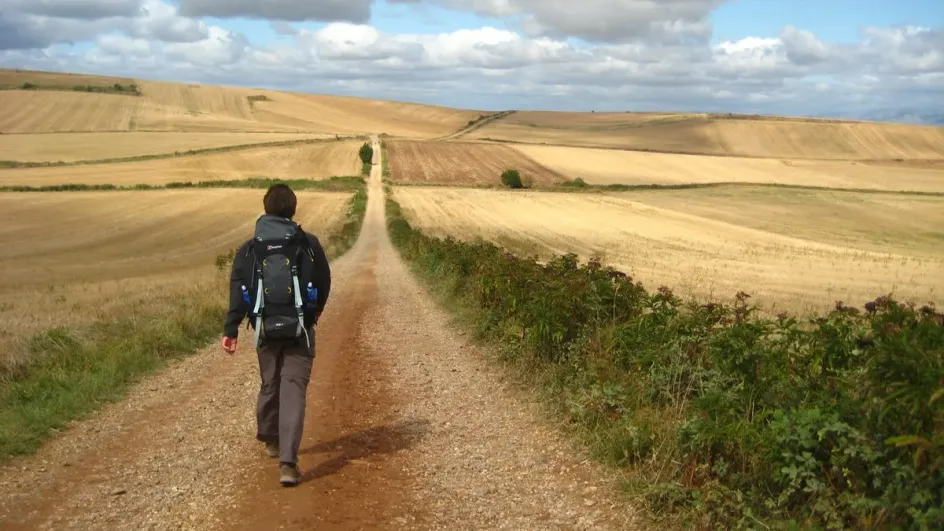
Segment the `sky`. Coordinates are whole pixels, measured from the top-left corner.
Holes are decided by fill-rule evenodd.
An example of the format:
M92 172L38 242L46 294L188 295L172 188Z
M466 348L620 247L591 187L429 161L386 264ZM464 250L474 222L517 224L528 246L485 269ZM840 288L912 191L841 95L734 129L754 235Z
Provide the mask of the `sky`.
M941 120L944 97L944 0L0 0L0 66L119 75L143 78L385 98L481 110L538 109L590 111L669 110L859 117L931 122Z

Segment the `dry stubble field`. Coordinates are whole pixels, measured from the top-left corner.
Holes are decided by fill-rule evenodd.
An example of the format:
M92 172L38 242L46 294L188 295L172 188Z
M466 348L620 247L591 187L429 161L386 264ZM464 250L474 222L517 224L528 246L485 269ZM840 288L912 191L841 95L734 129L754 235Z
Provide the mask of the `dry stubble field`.
M731 188L611 194L488 191L471 189L405 187L394 190L409 219L431 234L492 240L521 253L547 257L549 253L573 252L586 259L594 254L652 288L663 284L689 296L729 300L741 289L753 294L754 302L773 312L785 309L802 312L825 309L838 300L857 305L889 292L921 302L940 301L944 282L944 198L845 192L828 193L762 188Z
M53 136L46 134L12 134L0 135L0 160L23 162L68 162L168 154L185 151L241 145L309 139L333 139L335 135L282 133L231 133L225 132L185 133L137 132L129 133L61 133Z
M289 179L316 179L361 173L357 152L363 140L333 141L333 136L377 132L421 138L451 134L480 112L364 98L300 94L248 88L176 83L47 72L0 70L0 84L8 87L30 82L48 88L59 86L67 90L0 90L0 160L35 162L92 160L172 153L176 151L308 138L329 138L326 142L280 147L264 147L143 161L57 167L0 169L0 185L112 184L125 185L263 177ZM53 327L92 322L140 306L150 312L167 312L175 296L198 289L211 278L214 256L249 236L264 190L200 189L175 191L0 194L0 261L5 275L0 288L0 313L14 335L0 350L0 364L7 364L30 334ZM345 217L351 193L300 192L300 221L308 228L325 235ZM142 95L90 93L70 90L75 85L111 86L136 84Z
M136 82L132 79L124 77L105 76L76 73L52 72L16 69L6 69L0 68L0 87L9 86L20 86L26 82L42 85L63 85L69 87L80 85L106 86L116 84L129 85Z
M691 114L623 113L579 113L531 111L516 113L487 125L469 136L478 139L486 138L524 143L631 149L677 153L802 159L855 160L934 159L944 159L944 128L931 126L864 122L839 122L784 118L764 119L743 119Z
M417 138L431 138L450 134L460 129L470 120L479 116L482 112L403 102L352 97L305 94L237 87L120 79L123 84L137 83L142 96L56 91L0 90L0 133L99 132L110 131L229 132L256 132L365 134L370 132ZM18 85L36 79L47 85L59 84L70 88L77 83L75 76L67 74L20 72L0 69L0 80L6 79ZM82 83L109 86L117 82L114 78L82 76ZM268 99L251 101L260 96Z
M939 239L940 198L744 188L720 188L626 195L503 193L441 189L397 190L398 198L425 228L435 233L488 236L523 251L597 253L648 283L664 283L696 295L728 296L740 289L751 290L766 303L793 308L828 305L839 298L855 301L892 289L903 295L932 296L942 271ZM464 137L505 138L515 144L429 141L391 138L387 142L392 179L405 184L496 185L502 170L514 167L538 186L580 177L593 184L677 184L719 182L763 183L944 192L944 128L804 119L729 117L705 114L517 112ZM0 91L0 132L61 133L0 136L0 160L58 160L93 159L239 144L300 136L380 132L417 139L446 135L462 128L481 112L397 102L229 87L103 78L101 84L137 82L143 96L14 90ZM318 178L359 173L358 140L277 148L266 148L129 163L69 167L0 170L0 185L35 185L70 183L129 185L255 177ZM613 147L624 150L530 145L521 142ZM695 155L633 152L625 148L690 153ZM36 82L56 84L56 73ZM198 191L208 198L223 191ZM74 77L64 76L62 84L75 84Z
M22 185L39 186L69 183L130 185L141 184L162 184L185 181L237 180L253 177L266 177L292 179L323 179L335 176L360 175L361 165L357 153L363 141L341 140L289 146L256 148L235 151L131 162L96 164L74 166L0 169L0 186Z
M515 149L568 178L581 178L589 184L697 184L725 182L798 185L805 186L902 191L944 192L944 163L903 161L873 162L828 160L774 159L656 153L608 149L530 145L514 145Z
M408 183L480 185L499 185L499 177L504 170L511 168L518 169L523 180L530 180L535 184L551 184L563 181L564 177L509 146L465 142L435 141L390 140L386 142L389 168L395 182Z
M132 310L147 313L171 312L175 297L197 290L213 279L215 256L242 243L251 235L254 220L261 211L263 190L229 189L160 190L156 191L42 193L0 193L0 268L4 273L0 282L0 318L5 324L8 339L0 345L0 367L22 355L23 342L33 333L55 327L86 323ZM308 229L324 239L345 218L351 193L299 192L298 220Z

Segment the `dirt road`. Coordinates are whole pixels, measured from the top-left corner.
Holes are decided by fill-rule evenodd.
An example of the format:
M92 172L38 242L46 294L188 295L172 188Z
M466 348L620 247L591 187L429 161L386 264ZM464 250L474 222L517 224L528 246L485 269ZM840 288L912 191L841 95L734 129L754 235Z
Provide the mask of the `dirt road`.
M300 462L305 481L293 489L279 486L277 464L255 440L254 404L258 381L255 353L242 341L235 357L226 356L215 344L139 384L126 400L110 406L51 441L34 456L14 461L0 470L0 529L625 529L634 527L632 509L615 495L611 478L591 464L542 419L539 408L503 378L461 334L410 275L385 232L384 203L379 160L370 177L368 206L361 237L350 251L332 264L334 283L330 302L319 327ZM374 152L380 157L379 142L374 138Z

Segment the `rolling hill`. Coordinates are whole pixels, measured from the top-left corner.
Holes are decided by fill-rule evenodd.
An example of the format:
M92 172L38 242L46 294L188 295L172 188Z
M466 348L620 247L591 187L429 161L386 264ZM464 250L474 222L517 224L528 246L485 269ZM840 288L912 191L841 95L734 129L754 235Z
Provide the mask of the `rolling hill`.
M94 132L115 131L236 132L288 132L358 134L369 132L383 132L393 136L428 138L451 134L482 113L476 111L402 102L353 97L305 94L225 86L176 83L83 75L9 70L0 71L0 106L0 133ZM133 83L141 94L114 91L110 93L84 91L81 87L109 90L117 84L126 87ZM22 89L24 82L36 87L28 90Z
M746 115L647 113L590 113L530 111L514 113L503 119L492 122L476 131L472 138L525 143L625 149L671 153L772 158L849 160L944 159L944 127L906 124Z

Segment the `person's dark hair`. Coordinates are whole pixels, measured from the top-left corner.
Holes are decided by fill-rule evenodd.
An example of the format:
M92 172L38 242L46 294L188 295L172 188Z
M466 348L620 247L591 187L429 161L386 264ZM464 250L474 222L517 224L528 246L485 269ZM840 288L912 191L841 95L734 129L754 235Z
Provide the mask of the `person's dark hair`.
M284 184L275 184L268 189L264 197L263 201L266 214L292 219L291 218L295 215L297 202L296 195L288 185Z

